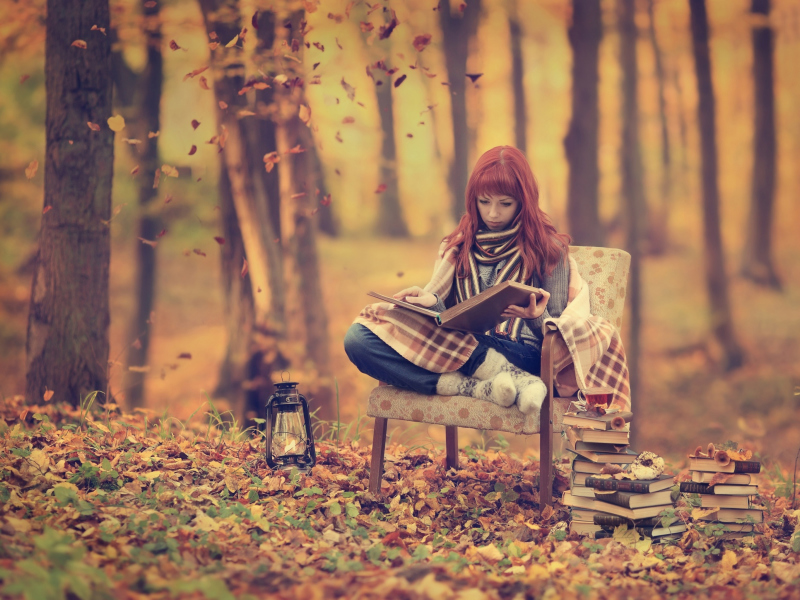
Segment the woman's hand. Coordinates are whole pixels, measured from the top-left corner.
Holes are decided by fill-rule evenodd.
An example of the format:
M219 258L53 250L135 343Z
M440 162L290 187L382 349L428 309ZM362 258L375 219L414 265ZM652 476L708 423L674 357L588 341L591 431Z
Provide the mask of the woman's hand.
M408 302L423 307L428 308L434 306L437 302L436 296L429 292L425 292L420 286L412 286L414 287L407 288L393 295L394 298Z
M550 297L550 293L545 290L541 290L542 295L538 302L536 300L536 294L531 294L529 302L527 306L523 307L515 305L511 305L507 307L501 316L507 318L514 318L535 319L541 316L544 312Z

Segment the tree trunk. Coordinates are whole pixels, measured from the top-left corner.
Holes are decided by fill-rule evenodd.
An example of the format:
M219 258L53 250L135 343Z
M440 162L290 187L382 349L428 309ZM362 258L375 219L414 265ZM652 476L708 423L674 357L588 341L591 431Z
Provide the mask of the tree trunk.
M630 316L629 339L626 350L632 395L638 391L639 377L638 365L641 354L641 249L642 225L641 214L645 201L643 182L643 172L638 124L639 110L637 96L638 85L637 32L635 20L635 0L619 0L618 20L620 33L620 59L622 75L622 107L621 120L623 124L620 162L622 171L622 194L627 215L627 249L631 256L628 292L630 303ZM637 443L634 429L632 444Z
M466 69L469 46L469 42L475 34L477 30L481 6L481 0L470 0L462 12L460 8L461 2L440 1L439 6L440 23L443 35L445 59L451 96L451 109L454 143L454 157L449 173L449 186L453 196L452 207L452 215L457 222L464 213L466 190L469 174L468 156L469 152L469 131L467 125L466 86Z
M259 386L263 397L271 388L271 371L286 365L277 346L285 331L285 302L282 261L264 188L259 195L252 166L255 162L252 148L248 143L248 131L253 123L238 118L236 113L246 105L246 96L238 93L244 84L243 54L240 46L225 48L226 44L241 32L238 0L199 0L209 37L215 37L221 44L212 51L211 66L214 79L214 92L218 107L217 114L221 138L228 136L223 145L221 141L221 203L231 199L233 205L223 210L223 227L236 245L240 235L242 252L234 247L228 257L223 252L223 267L230 310L228 314L229 340L217 390L223 391L229 382L229 393L236 417L241 421L249 414L263 412L263 404L257 401ZM245 256L248 263L249 286L254 315L251 320L248 305L232 308L248 290L232 284L233 277L240 277ZM231 262L242 258L242 264L235 265ZM236 224L231 221L235 212ZM259 169L264 169L262 160Z
M571 236L577 245L603 246L605 236L599 220L598 195L599 176L598 155L599 104L598 86L599 82L599 48L602 37L602 20L600 0L573 0L572 23L569 30L569 38L573 54L572 77L572 116L568 132L564 140L564 144L569 167L567 214Z
M376 93L383 137L382 144L382 156L380 174L380 182L387 187L379 196L379 207L377 219L377 231L382 235L392 237L408 237L409 233L404 219L399 197L398 180L397 176L394 122L391 78L387 77L383 79L379 76L376 82Z
M46 22L46 150L44 184L44 206L37 261L33 279L26 345L27 359L26 398L29 403L40 403L47 389L56 391L53 398L77 406L84 395L95 390L107 393L109 342L109 280L111 195L113 168L113 133L107 125L112 103L111 53L110 42L105 36L88 36L92 25L109 29L109 0L86 0L78 6L58 0L48 0ZM74 40L88 41L86 49L72 45ZM86 122L100 125L100 131L93 131Z
M703 233L705 252L706 281L710 304L711 329L721 347L723 367L729 371L742 365L744 356L733 328L722 244L719 211L719 200L715 116L715 102L711 76L708 24L705 0L689 0L691 17L692 40L698 91L698 117L701 147L703 208Z
M522 51L522 32L518 16L515 14L509 18L510 41L512 60L512 83L514 103L514 116L515 144L518 149L527 155L527 125L526 98L524 84L524 71Z
M158 4L152 5L145 1L143 8L147 62L143 73L137 77L136 107L135 124L141 144L136 146L141 173L139 177L139 211L137 229L137 236L147 240L155 240L161 228L160 219L150 213L149 207L157 196L158 190L153 188L151 176L159 168L158 153L158 137L148 137L148 132L158 132L160 128L160 107L163 79L162 35ZM129 328L128 340L133 342L128 351L127 366L146 367L151 335L151 315L154 303L156 272L156 248L144 243L137 243L136 280L137 301ZM127 370L126 375L126 388L125 401L129 410L144 405L144 396L146 372Z
M761 285L781 290L781 283L773 264L771 242L771 235L774 207L776 168L777 160L776 153L775 108L773 70L773 33L769 22L770 0L752 0L751 12L756 20L752 32L755 112L754 135L754 161L751 197L750 217L747 226L741 271L742 275Z
M336 417L330 359L327 312L325 306L316 241L317 227L313 217L318 208L312 204L317 186L313 157L314 142L310 129L299 117L300 106L308 104L305 98L301 66L303 58L304 10L292 12L286 23L278 26L278 37L287 36L286 43L290 49L297 39L297 50L293 53L301 62L285 61L284 66L289 77L285 83L276 85L276 94L279 98L278 144L283 158L279 165L283 176L289 182L288 197L282 198L282 208L291 210L291 214L284 215L283 223L289 225L283 236L290 235L289 242L292 267L289 271L296 274L298 281L298 305L303 308L301 314L305 331L305 355L316 367L317 381L313 383L313 407L317 418L329 421ZM298 146L306 151L292 154L289 150Z
M668 128L665 92L665 78L662 54L656 33L654 14L654 0L648 0L649 36L654 55L658 94L659 116L661 135L661 163L660 202L658 208L651 212L651 218L648 227L648 252L655 255L664 254L669 244L669 229L668 225L672 192L671 156Z

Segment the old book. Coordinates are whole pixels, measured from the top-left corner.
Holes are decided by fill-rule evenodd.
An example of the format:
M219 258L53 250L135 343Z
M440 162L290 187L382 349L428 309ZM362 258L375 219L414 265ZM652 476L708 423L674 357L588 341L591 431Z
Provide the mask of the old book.
M408 302L370 291L368 295L427 316L431 317L437 325L446 329L451 329L476 333L484 333L494 328L507 319L500 315L509 305L528 306L531 294L536 294L537 301L542 295L541 288L536 288L512 281L504 281L485 290L479 294L440 313Z
M600 501L617 505L632 509L637 508L667 504L671 503L671 490L663 490L658 492L648 493L635 493L619 491L611 493L596 494L595 498Z
M663 475L657 479L651 480L633 480L623 479L619 480L611 478L592 476L586 478L585 486L604 491L619 491L637 493L649 493L656 492L671 488L673 485L673 476L667 475Z
M586 486L585 481L590 475L586 473L577 472L573 470L570 480L571 486Z
M584 412L568 413L564 415L563 420L564 425L597 430L610 430L610 423L616 417L622 417L627 423L632 418L633 414L627 411L618 411L598 416L593 413Z
M711 486L705 483L685 482L681 482L680 487L680 492L685 493L724 495L749 496L758 494L758 486L754 485L740 485L718 484Z
M739 474L729 474L729 478L724 483L727 485L750 485L753 479L752 475L743 473ZM692 471L692 481L698 483L709 483L716 474L713 472Z
M629 527L639 526L640 527L654 527L660 524L660 517L653 517L632 521L626 518L620 516L602 513L598 513L593 519L594 523L606 527L617 527L622 525L626 525Z
M572 466L573 472L577 473L594 474L599 474L605 465L605 463L600 463L592 461L579 455L576 455L573 461Z
M601 527L590 521L578 521L573 519L570 523L570 533L576 533L579 535L592 535L596 532L601 530Z
M723 525L727 532L742 532L746 533L754 531L754 525L750 523L720 523L719 525Z
M761 466L759 461L732 461L727 465L723 466L717 463L713 458L697 457L690 457L690 462L689 469L693 471L732 473L759 473Z
M624 448L622 452L594 451L573 448L567 443L567 449L572 452L592 462L600 464L600 468L597 473L601 470L603 465L607 463L612 464L631 464L639 454L629 448Z
M656 506L652 506L637 508L633 509L609 503L599 501L598 499L592 499L572 496L569 491L564 491L562 498L562 503L566 506L595 510L624 517L635 520L656 516L664 511L672 508L673 504L667 504Z
M629 442L629 432L626 425L626 430L610 430L602 431L590 429L572 428L568 429L568 438L571 432L577 442L594 443L618 445L627 445Z
M707 494L700 494L701 507L706 508L716 508L749 509L749 498L746 496L730 496Z
M574 496L577 496L589 498L595 498L595 493L594 489L588 487L582 486L572 486L571 491Z
M581 521L589 521L593 522L594 518L598 515L603 514L598 511L576 507L572 507L570 513L571 511L571 519Z
M763 522L763 509L752 507L748 509L721 508L713 513L700 517L701 520L711 521L715 521L723 523L751 523L751 518L753 523L757 524Z

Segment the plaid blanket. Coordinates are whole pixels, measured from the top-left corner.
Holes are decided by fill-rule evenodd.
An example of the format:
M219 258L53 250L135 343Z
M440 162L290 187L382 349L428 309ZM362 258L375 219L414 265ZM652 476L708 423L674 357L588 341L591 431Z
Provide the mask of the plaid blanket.
M555 374L553 383L561 397L573 396L579 389L608 386L615 390L611 405L622 410L631 410L629 375L625 354L619 332L608 320L590 314L588 285L581 279L579 292L559 317L545 320L543 327L551 331L558 331L555 341L553 366Z
M588 285L581 279L574 259L570 256L570 275L568 305L560 317L546 320L542 329L556 329L562 334L557 336L554 354L555 386L562 397L574 395L578 390L590 387L609 386L615 389L613 404L628 411L630 406L630 393L628 372L624 351L619 334L613 325L605 319L590 314ZM387 303L375 303L365 307L355 320L369 329L407 360L431 372L442 373L454 371L461 367L479 344L473 334L439 328L430 317ZM450 294L455 276L454 248L444 254L444 242L440 247L431 280L423 289L445 298Z

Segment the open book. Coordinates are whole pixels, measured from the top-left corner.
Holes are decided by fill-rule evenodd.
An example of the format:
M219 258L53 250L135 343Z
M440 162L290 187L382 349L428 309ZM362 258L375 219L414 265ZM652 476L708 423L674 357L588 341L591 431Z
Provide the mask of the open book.
M513 281L506 281L488 288L479 294L440 313L408 302L370 291L368 295L433 318L436 324L444 328L477 333L484 333L494 328L506 319L500 315L510 304L524 307L529 304L531 294L536 294L536 302L542 295L542 290Z

